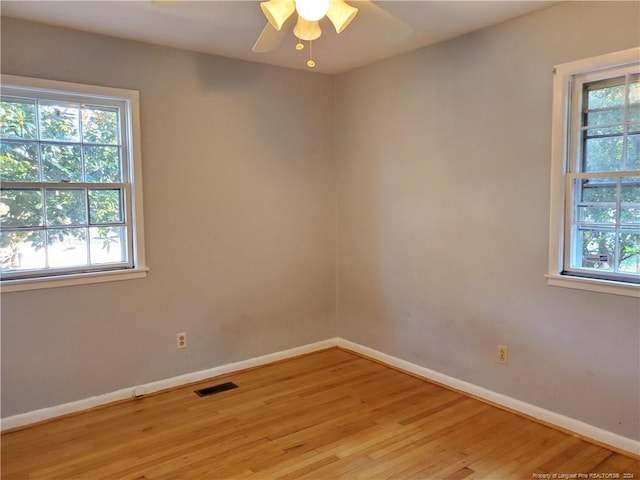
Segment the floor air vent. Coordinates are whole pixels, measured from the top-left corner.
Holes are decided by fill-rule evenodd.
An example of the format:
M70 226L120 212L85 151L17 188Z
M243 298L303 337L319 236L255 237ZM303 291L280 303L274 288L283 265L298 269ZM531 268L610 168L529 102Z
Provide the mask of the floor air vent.
M238 388L238 386L231 382L221 384L212 386L197 390L194 391L198 396L202 397L211 395L225 391L233 389Z

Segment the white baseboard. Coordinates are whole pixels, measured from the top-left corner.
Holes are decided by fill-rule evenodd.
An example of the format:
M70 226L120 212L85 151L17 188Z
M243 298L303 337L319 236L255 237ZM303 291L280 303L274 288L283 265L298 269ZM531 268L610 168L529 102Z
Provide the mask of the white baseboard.
M337 346L337 339L333 338L310 344L249 359L157 381L142 385L137 385L111 392L63 404L11 416L1 419L0 428L3 431L32 424L53 418L89 409L98 406L122 400L133 398L135 391L144 394L148 394L204 380L226 374L262 365L332 347Z
M146 384L135 386L80 400L12 416L1 419L1 430L8 430L133 397L134 390L148 394L167 389L274 362L328 348L338 346L431 381L438 383L555 426L583 437L640 456L640 441L621 436L603 429L504 395L429 369L350 341L338 337L246 360L223 365Z
M426 368L344 339L338 338L338 346L376 360L388 365L468 394L533 418L545 423L550 424L583 437L640 456L640 441L621 436L603 429L513 398Z

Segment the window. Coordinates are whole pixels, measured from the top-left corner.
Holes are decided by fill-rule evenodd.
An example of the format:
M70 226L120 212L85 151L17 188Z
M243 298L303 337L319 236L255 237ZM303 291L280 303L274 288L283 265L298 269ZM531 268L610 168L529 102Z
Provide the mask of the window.
M555 70L553 131L552 136L552 198L549 279L549 284L640 297L640 48L621 52L557 66Z
M2 182L0 196L0 268L3 291L7 291L140 277L145 273L142 233L141 185L138 123L138 93L133 91L7 76L3 76L0 103L0 178Z

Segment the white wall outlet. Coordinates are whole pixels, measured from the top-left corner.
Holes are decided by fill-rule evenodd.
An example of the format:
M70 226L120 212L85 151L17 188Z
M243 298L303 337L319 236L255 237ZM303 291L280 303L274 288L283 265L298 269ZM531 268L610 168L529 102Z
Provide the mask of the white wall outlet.
M176 335L177 349L186 348L187 344L187 337L185 332L181 332Z
M142 386L135 386L132 393L133 398L140 398L144 396L145 394L145 388Z
M503 364L507 364L508 362L508 350L506 346L498 345L497 348L497 359L498 363Z

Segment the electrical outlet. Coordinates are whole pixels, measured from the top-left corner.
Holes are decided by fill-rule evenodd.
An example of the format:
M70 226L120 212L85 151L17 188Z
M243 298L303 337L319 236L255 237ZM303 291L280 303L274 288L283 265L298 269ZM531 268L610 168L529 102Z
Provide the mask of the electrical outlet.
M187 337L185 332L181 332L176 335L177 348L179 349L187 347Z
M507 364L508 362L508 350L506 346L498 345L497 348L497 359L498 363L503 364Z

